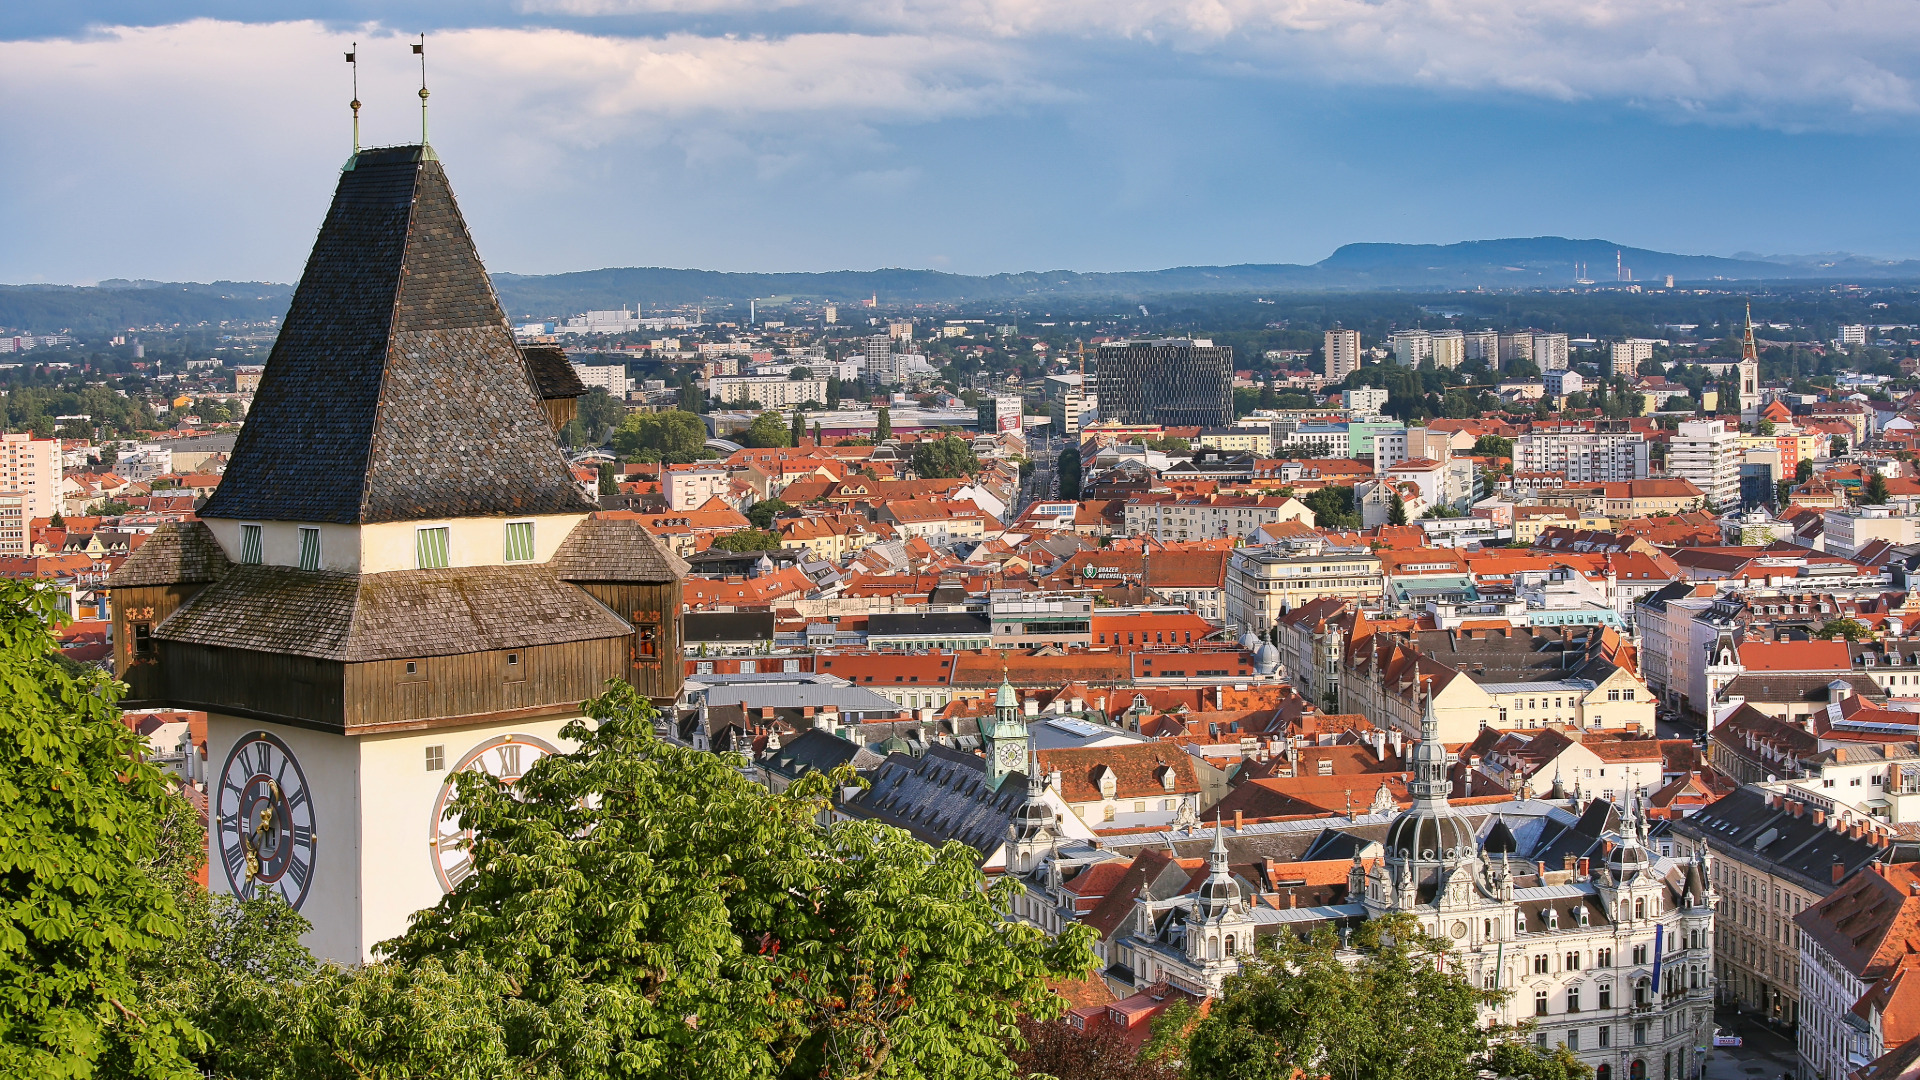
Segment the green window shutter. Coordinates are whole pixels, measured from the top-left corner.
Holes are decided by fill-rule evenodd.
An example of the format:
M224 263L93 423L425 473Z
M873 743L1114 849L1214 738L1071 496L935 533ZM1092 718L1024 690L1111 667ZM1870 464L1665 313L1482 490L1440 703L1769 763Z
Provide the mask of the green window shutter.
M320 532L319 528L303 527L299 530L300 540L299 566L303 570L313 571L320 569Z
M505 561L509 562L530 561L534 559L534 522L513 522L505 525Z
M446 527L417 529L417 564L420 569L443 568L449 567L450 529Z
M241 555L240 562L255 565L262 563L262 526L255 524L242 524L241 529Z

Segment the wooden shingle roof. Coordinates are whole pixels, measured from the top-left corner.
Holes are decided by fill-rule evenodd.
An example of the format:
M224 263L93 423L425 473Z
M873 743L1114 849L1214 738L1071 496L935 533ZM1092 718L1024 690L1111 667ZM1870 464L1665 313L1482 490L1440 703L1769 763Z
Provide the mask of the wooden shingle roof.
M609 517L596 514L580 522L562 543L549 564L557 576L568 581L662 583L685 577L689 571L688 563L666 548L634 517Z
M559 579L547 566L527 565L396 571L363 575L262 565L241 565L201 591L155 629L155 637L168 641L304 656L349 663L478 652L625 636L632 627L581 589Z
M227 572L231 564L203 522L192 521L162 524L126 560L109 578L109 588L124 588L184 584L202 584L216 581Z
M594 508L575 483L559 451L529 368L513 338L437 158L421 146L363 150L344 170L221 484L202 511L203 517L354 524L426 519L586 512Z

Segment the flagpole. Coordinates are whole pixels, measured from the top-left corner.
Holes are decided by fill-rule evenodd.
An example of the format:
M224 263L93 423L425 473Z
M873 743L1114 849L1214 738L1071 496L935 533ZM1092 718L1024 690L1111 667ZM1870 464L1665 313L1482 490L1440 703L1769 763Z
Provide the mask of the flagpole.
M422 147L428 146L428 132L427 113L429 93L426 83L426 65L424 55L424 33L421 33L419 42L413 45L413 52L420 57L422 80L421 88L418 92L421 101L422 113Z
M353 118L353 153L357 156L360 146L359 113L361 103L357 94L357 41L345 55L345 58L352 68L353 92L353 97L350 102Z

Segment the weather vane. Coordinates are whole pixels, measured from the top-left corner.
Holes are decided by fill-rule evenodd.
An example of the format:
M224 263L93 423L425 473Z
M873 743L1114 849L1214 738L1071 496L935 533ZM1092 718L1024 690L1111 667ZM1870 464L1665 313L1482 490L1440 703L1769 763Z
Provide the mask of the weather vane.
M427 87L426 66L424 55L424 33L421 33L419 42L412 44L412 52L420 57L422 80L421 88L418 92L421 101L422 113L422 147L428 145L427 126L427 111L429 92Z
M357 41L345 54L345 59L352 68L353 97L350 102L353 118L353 151L356 156L360 147L359 122L359 112L361 105L357 93Z

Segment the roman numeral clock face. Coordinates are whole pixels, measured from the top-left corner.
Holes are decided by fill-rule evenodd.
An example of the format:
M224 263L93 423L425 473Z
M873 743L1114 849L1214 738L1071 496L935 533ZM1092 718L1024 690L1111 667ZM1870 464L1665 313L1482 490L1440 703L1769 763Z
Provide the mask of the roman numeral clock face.
M448 816L448 807L454 796L454 778L463 770L481 771L510 785L517 781L537 760L557 752L555 747L535 737L513 733L488 739L469 751L450 772L435 803L429 838L434 871L443 889L450 892L473 872L470 849L472 831L463 827L457 815Z
M269 733L254 732L242 737L231 750L221 774L214 809L218 858L233 894L248 899L273 891L298 910L311 887L317 841L312 794L302 770L286 744Z

